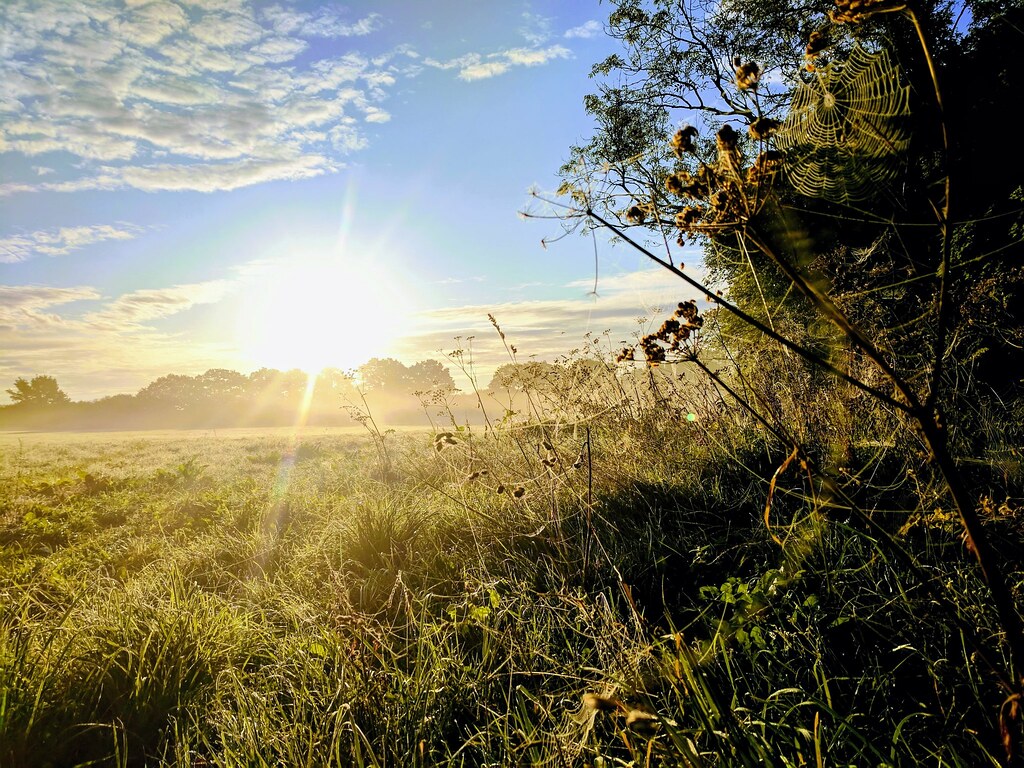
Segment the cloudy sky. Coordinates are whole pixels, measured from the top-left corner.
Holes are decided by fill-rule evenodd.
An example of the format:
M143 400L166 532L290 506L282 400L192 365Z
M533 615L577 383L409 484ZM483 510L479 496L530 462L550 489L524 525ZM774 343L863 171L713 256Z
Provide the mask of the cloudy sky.
M561 233L553 221L523 221L516 212L531 205L529 189L553 190L570 145L591 134L581 97L594 89L589 66L617 49L601 26L611 7L596 0L303 2L230 0L2 0L0 15L0 389L19 376L54 375L74 400L135 391L163 373L198 373L210 368L355 366L372 356L395 355L407 362L434 357L469 338L484 370L502 361L501 345L486 317L493 312L521 353L549 359L581 343L587 331L617 341L635 331L635 319L693 294L625 250L599 238L600 281L593 297L594 242L574 235L542 248L541 240Z

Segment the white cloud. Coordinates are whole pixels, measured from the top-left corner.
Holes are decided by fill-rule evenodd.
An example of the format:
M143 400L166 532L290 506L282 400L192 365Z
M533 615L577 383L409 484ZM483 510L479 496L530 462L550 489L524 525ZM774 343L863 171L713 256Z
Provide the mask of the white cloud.
M259 41L263 34L263 28L253 20L241 14L206 14L200 21L190 27L189 31L193 37L206 45L216 48L228 48L245 46Z
M158 0L140 6L111 22L110 29L116 36L127 43L148 47L154 46L170 35L184 28L188 23L188 18L180 7L172 3Z
M473 81L483 79L487 79L506 73L510 68L510 64L506 61L491 60L467 65L460 69L459 78L468 81Z
M555 59L571 57L571 51L561 46L552 46L545 49L529 49L519 48L506 51L503 55L510 64L532 67L545 64Z
M209 164L166 164L141 167L104 168L95 176L75 181L43 184L36 188L52 191L71 192L92 189L116 189L128 187L150 192L165 191L195 191L209 193L217 191L227 191L255 184L283 180L297 180L314 177L336 170L338 166L323 156L303 155L290 158L258 160L241 160L236 162Z
M120 223L116 225L98 225L61 228L47 231L38 231L23 235L15 235L0 239L0 263L15 263L25 261L38 255L56 256L63 255L95 243L111 240L128 240L137 237L143 230L139 227L128 224Z
M563 36L570 39L574 38L585 39L593 38L602 34L604 30L602 24L595 20L589 20L582 25L568 29Z
M505 73L515 66L533 67L543 65L557 59L571 58L572 52L559 44L545 48L514 48L489 54L471 53L445 61L427 58L422 62L428 66L443 70L457 69L459 78L466 81L472 81L491 78Z
M372 123L385 123L390 121L391 117L390 113L377 107L371 107L366 108L364 115L364 121Z
M365 36L383 27L383 18L378 13L371 13L364 17L353 21L346 21L341 15L329 8L320 9L317 13L308 13L276 5L263 9L261 16L269 22L276 31L282 34L332 38L339 37Z
M156 104L168 106L195 106L216 103L224 92L210 85L185 78L169 76L155 78L151 77L141 78L133 84L132 93L133 97L146 100Z
M242 367L238 350L229 345L196 338L194 334L174 333L156 328L159 321L199 305L216 303L237 287L249 271L260 269L257 262L238 267L231 279L216 279L198 283L133 291L106 301L95 288L86 286L63 288L36 285L0 286L0 380L42 373L55 376L72 398L95 397L130 388L134 391L171 370L197 373L212 367ZM102 305L84 314L70 306L76 301Z
M0 83L0 151L32 157L55 152L67 152L81 160L69 178L8 178L0 188L0 196L33 190L68 191L115 188L225 190L276 179L297 179L332 172L343 166L342 156L367 145L359 127L391 117L382 104L397 81L396 52L371 61L353 50L312 62L294 63L309 46L305 38L318 36L347 37L369 34L384 23L378 14L352 19L327 9L310 14L274 5L255 14L252 0L140 0L118 10L110 0L6 0L0 3L0 48L5 58L5 76Z
M12 349L19 333L33 329L45 329L64 325L65 321L60 315L44 310L78 301L100 298L98 292L90 287L61 288L35 285L17 286L0 285L0 349Z
M172 371L194 373L216 367L241 368L237 352L226 346L184 335L164 333L145 328L128 330L88 327L78 321L62 321L59 316L43 317L29 323L20 318L16 330L4 324L3 309L0 310L0 380L13 381L17 376L54 375L73 399L86 399L126 391L136 391L155 379ZM95 300L94 293L79 298Z
M283 37L272 37L265 40L258 45L250 49L250 53L263 58L268 62L277 64L292 60L306 49L308 45L305 41L297 38Z
M82 320L85 325L104 330L131 330L141 327L144 322L177 314L200 304L215 303L225 296L232 287L232 282L225 280L212 280L207 282L175 286L162 289L142 289L121 296L109 303L101 310L85 315Z

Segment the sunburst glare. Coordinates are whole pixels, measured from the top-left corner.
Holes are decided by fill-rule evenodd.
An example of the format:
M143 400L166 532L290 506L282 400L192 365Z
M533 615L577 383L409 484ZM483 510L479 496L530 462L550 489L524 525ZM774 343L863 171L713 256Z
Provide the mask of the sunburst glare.
M251 299L239 313L236 331L239 345L253 365L282 369L299 368L314 376L325 367L346 369L355 367L372 357L383 355L400 332L408 300L407 292L397 277L376 264L371 256L357 256L346 253L328 258L304 255L286 263L275 264L260 275L251 292Z

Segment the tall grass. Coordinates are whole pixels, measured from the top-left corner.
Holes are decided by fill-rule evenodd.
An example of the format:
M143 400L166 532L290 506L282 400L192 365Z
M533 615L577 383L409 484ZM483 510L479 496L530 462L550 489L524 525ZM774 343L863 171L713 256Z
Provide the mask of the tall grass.
M823 505L816 483L797 469L782 473L768 486L786 451L744 414L698 388L692 369L683 381L666 378L644 398L624 398L621 379L594 367L607 386L568 380L528 395L547 402L512 414L495 430L455 424L440 433L380 434L375 441L321 434L293 443L279 437L42 441L4 447L0 494L0 765L738 765L998 765L1000 684L980 655L1002 664L996 617L959 545L956 517L917 460L886 445L857 445L849 471L880 524L915 555L929 586L836 505ZM1010 547L1023 544L1013 484L992 488L989 521Z

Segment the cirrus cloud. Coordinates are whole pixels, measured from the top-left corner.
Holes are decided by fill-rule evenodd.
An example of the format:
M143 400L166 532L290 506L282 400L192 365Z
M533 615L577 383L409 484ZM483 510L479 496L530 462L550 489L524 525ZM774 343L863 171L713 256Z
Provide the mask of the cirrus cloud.
M54 230L38 231L22 235L14 235L0 239L0 263L15 263L25 261L39 255L55 256L63 255L95 243L112 240L129 240L135 238L144 230L140 227L124 223L113 225L93 225L73 227L62 227Z
M473 81L491 78L505 73L514 67L533 67L543 65L555 60L570 58L573 52L559 44L545 48L513 48L489 54L471 53L445 61L427 58L422 61L425 65L442 70L457 69L460 80Z

